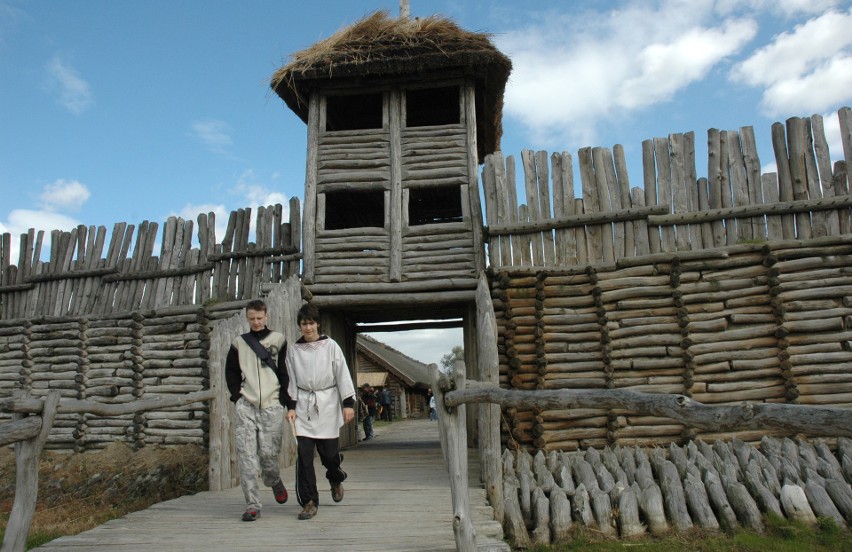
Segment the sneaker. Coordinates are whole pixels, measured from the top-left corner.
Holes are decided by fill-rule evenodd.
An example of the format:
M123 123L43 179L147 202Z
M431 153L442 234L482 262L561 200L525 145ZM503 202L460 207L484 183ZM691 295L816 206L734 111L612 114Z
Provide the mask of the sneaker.
M334 502L342 502L344 495L344 489L341 483L332 484L331 489L332 498Z
M316 515L318 510L317 506L314 501L310 501L304 505L303 509L298 515L298 520L305 520L310 519Z
M252 508L248 508L242 515L242 521L248 522L255 521L260 515L260 511L256 510Z
M272 485L272 488L274 495L275 500L280 504L286 503L288 499L288 493L282 481L279 479L276 483Z

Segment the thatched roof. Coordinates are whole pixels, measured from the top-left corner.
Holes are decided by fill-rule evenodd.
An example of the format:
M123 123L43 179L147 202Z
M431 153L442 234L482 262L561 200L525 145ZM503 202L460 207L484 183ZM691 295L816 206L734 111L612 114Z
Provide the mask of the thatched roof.
M288 63L275 72L271 79L271 87L302 120L307 122L309 94L312 88L333 80L337 83L353 82L362 85L373 79L405 79L415 82L419 77L434 78L452 69L476 77L478 112L480 132L480 158L498 148L502 129L501 123L503 94L511 69L511 60L492 45L489 34L468 32L447 18L435 15L425 18L391 18L386 11L377 11L326 39L292 55Z

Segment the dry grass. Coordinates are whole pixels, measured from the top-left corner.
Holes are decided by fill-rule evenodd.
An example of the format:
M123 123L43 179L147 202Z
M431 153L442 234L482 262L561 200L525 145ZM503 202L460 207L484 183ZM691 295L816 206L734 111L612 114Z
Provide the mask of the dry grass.
M202 448L192 445L169 448L150 446L134 451L122 443L114 443L101 451L79 454L72 454L49 451L42 452L39 470L39 486L37 507L31 528L27 546L38 545L63 535L73 535L101 524L106 521L147 507L158 502L207 489L207 454ZM4 532L14 500L16 469L14 452L8 447L0 450L0 526Z

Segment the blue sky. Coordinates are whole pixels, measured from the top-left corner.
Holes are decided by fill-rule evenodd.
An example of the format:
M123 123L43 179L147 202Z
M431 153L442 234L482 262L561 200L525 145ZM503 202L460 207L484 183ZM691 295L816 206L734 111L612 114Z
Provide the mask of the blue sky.
M0 232L11 232L13 245L27 228L68 230L78 224L111 226L116 222L165 221L171 214L194 220L200 212L214 211L222 224L231 210L302 199L307 128L268 88L269 78L290 56L380 8L398 15L399 1L316 0L312 2L250 1L0 0ZM525 149L575 152L584 146L624 145L631 185L641 185L641 141L687 130L696 132L698 175L706 175L706 154L702 150L708 128L731 130L753 125L764 172L775 169L770 140L770 124L794 116L824 115L833 159L842 159L836 111L852 102L852 2L836 0L485 1L410 0L412 16L446 15L468 30L492 33L495 45L512 58L514 68L505 95L503 153L517 156ZM420 332L415 335L376 336L420 361L435 362L461 340L459 332Z

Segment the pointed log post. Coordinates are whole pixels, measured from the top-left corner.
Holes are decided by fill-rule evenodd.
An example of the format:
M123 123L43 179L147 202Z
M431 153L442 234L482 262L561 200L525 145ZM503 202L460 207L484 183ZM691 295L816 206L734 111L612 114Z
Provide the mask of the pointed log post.
M21 552L25 550L27 538L37 502L39 458L54 422L60 399L59 391L50 391L46 397L42 413L41 431L34 438L24 441L20 441L15 445L16 455L16 482L15 499L6 529L2 545L2 552ZM14 417L23 416L15 413Z
M444 403L444 394L455 389L464 390L466 378L463 362L457 360L453 374L449 376L440 372L435 364L431 364L432 387L436 400L440 440L444 456L448 466L453 508L453 527L457 550L461 552L476 552L476 536L471 520L468 481L466 418L465 405L447 408Z
M480 406L477 420L478 426L480 460L486 495L494 511L494 518L502 524L504 515L500 423L501 408L498 404L491 403ZM476 311L477 355L479 366L479 379L483 384L499 387L499 367L496 319L486 276L481 271L476 291Z

